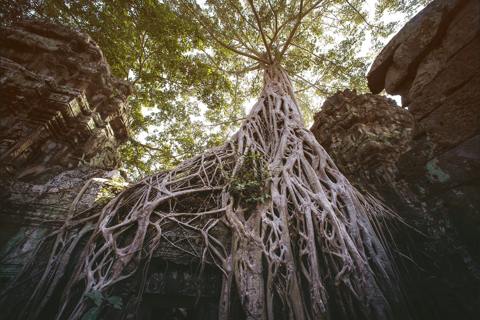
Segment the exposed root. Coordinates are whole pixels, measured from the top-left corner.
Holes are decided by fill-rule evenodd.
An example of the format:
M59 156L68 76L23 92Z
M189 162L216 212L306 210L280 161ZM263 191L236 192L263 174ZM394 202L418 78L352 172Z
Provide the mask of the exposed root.
M345 319L409 319L391 256L379 221L395 216L370 196L364 196L351 186L303 123L288 76L279 65L266 67L262 94L238 132L225 144L192 158L171 170L151 175L122 192L103 209L96 224L84 222L80 234L90 234L89 239L74 273L63 291L62 305L77 304L71 315L65 307L59 311L56 318L80 319L87 309L86 302L72 292L81 282L84 294L92 290L98 290L108 294L116 283L130 277L138 271L142 261L149 261L154 251L163 240L201 260L200 273L207 262L219 268L223 274L223 281L220 305L220 319L229 319L232 281L236 281L239 297L248 319L274 319L281 315L290 319L331 319L334 313ZM238 155L253 152L263 155L262 160L271 172L271 178L262 191L272 196L263 203L248 204L240 201L228 192L228 183L222 172L228 171L235 176L241 165ZM173 230L182 230L188 243L196 235L202 238L203 249L199 252L192 243L190 251L178 245L168 237ZM233 235L231 248L212 235L212 231L219 222L231 228ZM47 292L42 282L23 317L31 319L40 312L39 292ZM82 237L72 238L66 232L57 234L66 256Z

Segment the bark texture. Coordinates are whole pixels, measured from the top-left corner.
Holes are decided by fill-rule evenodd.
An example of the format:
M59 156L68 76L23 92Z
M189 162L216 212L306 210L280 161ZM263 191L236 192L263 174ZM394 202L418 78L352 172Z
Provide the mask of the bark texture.
M237 133L226 143L188 160L171 170L151 175L122 192L99 213L88 217L71 217L62 229L56 232L51 262L23 314L23 318L33 319L41 312L42 304L58 283L62 268L83 236L89 239L74 272L63 291L61 307L56 318L80 319L89 307L81 295L97 289L108 296L115 284L138 272L143 272L144 277L154 250L164 241L171 241L164 234L175 228L185 230L185 241L192 234L201 235L204 249L195 252L193 244L190 254L200 257L202 274L205 263L216 265L224 275L219 314L221 319L229 319L232 287L234 281L247 319L410 319L393 262L382 229L385 220L397 217L372 197L361 195L339 171L328 155L304 124L287 74L278 64L264 67L264 88L259 99ZM256 193L270 196L263 201L250 202L232 192L231 177L242 174L247 153L262 155L250 164L259 172L267 168L270 176ZM220 242L212 231L219 223L231 228L233 236L231 248ZM73 239L71 229L80 228L80 234ZM186 201L194 196L202 201Z

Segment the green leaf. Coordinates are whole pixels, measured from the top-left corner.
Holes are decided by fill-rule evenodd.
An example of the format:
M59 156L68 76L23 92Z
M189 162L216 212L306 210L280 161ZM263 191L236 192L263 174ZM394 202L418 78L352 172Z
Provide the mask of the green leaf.
M97 290L93 290L91 291L85 295L85 298L89 298L92 299L97 306L101 306L102 302L103 302L104 298L103 294L99 291Z
M117 309L122 309L123 305L123 303L121 297L115 296L111 296L113 297L108 298L108 302L113 305L114 308Z
M95 320L97 317L100 311L100 309L97 305L96 307L92 307L83 317L82 320Z

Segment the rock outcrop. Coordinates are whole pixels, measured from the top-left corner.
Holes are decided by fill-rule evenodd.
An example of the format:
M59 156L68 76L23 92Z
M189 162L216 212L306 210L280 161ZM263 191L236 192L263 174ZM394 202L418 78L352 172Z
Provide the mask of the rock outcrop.
M128 107L127 98L131 93L130 83L112 77L107 62L97 44L86 34L78 32L69 28L41 21L32 20L16 24L12 27L2 27L1 34L1 167L2 177L32 182L39 178L44 182L63 171L76 168L80 164L89 164L106 169L116 169L119 165L118 146L128 140L131 117Z
M408 109L425 131L433 145L429 156L424 158L424 162L431 159L466 142L479 134L480 122L480 110L479 106L480 96L480 43L479 39L480 21L479 2L475 0L435 0L404 26L400 32L390 41L375 60L367 76L370 89L375 94L385 89L389 94L402 96L402 106Z
M480 3L475 0L435 0L410 21L387 45L374 62L368 75L368 82L372 92L377 93L384 88L388 93L402 95L402 106L412 114L420 127L413 135L413 141L408 151L401 155L397 164L398 173L396 179L405 182L405 186L418 201L416 206L422 206L427 220L432 224L432 232L455 247L450 247L453 258L469 261L467 270L476 270L476 285L480 279L479 265L480 257L480 189L478 183L480 179L480 42ZM478 292L471 291L465 298L471 309L480 310ZM444 266L450 265L446 259ZM468 292L457 288L458 292Z
M383 89L391 95L401 95L403 108L413 117L413 125L396 123L410 130L403 140L398 140L394 148L381 147L377 138L372 136L375 146L367 157L358 148L366 143L355 139L348 149L346 145L323 143L326 149L330 148L338 166L356 186L370 192L394 209L411 225L428 237L412 232L413 241L418 249L418 254L413 254L414 260L422 266L420 271L412 262L406 261L406 265L417 270L419 277L412 281L420 284L419 289L411 294L415 305L421 306L435 319L475 319L479 317L480 303L480 189L478 183L480 179L480 46L479 37L480 21L479 2L475 0L435 0L405 25L376 58L368 74L368 83L372 93L380 93ZM365 133L383 129L386 135L391 132L390 124L400 108L390 105L391 113L371 109L370 116L358 118L358 122L338 134L338 130L331 133L326 128L342 127L343 123L334 119L346 118L349 111L361 109L363 98L352 97L351 93L339 93L329 101L337 107L325 106L312 129L320 141L349 141L354 126L363 127ZM382 112L386 116L380 126L369 119ZM379 158L380 164L368 163L367 158ZM323 119L335 120L327 125ZM389 160L383 155L391 151ZM356 107L352 107L352 101L360 104ZM343 102L348 108L340 107ZM402 132L401 126L395 131ZM350 160L347 165L343 158Z
M357 95L348 89L343 92L339 92L325 101L321 112L317 113L311 130L342 172L358 190L370 193L392 208L410 225L420 232L409 230L408 237L405 230L391 229L398 241L397 246L405 254L412 257L398 263L405 267L402 271L409 294L421 317L439 319L475 319L478 312L479 298L477 289L480 284L480 260L478 254L479 234L478 230L479 208L477 187L478 167L478 142L469 141L469 148L455 148L409 172L417 159L432 150L425 148L434 144L425 139L426 134L408 111L396 105L393 100L371 94ZM468 182L463 185L455 185L459 181Z
M409 149L412 139L412 132L415 122L411 114L407 111L397 106L394 100L381 96L369 94L357 95L355 91L347 90L343 92L338 92L324 102L321 112L317 113L314 118L315 122L311 128L317 140L327 151L343 174L360 190L367 189L381 199L385 200L382 194L374 190L378 188L398 192L394 187L394 180L397 173L396 163L400 155Z

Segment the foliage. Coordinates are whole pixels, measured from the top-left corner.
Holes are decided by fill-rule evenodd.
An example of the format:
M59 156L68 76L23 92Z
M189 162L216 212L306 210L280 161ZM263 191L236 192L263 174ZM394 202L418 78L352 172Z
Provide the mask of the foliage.
M258 95L262 87L262 75L258 61L253 61L247 56L238 54L238 50L261 60L282 56L282 64L295 86L295 93L307 125L312 121L314 113L318 111L324 98L346 88L355 89L360 93L367 92L365 74L372 59L382 48L387 37L401 26L396 22L384 23L381 19L384 14L400 12L410 15L430 0L377 0L375 20L370 21L365 0L322 0L314 13L306 15L297 27L294 22L297 2L279 1L260 1L255 4L256 12L252 11L249 2L230 0L197 2L188 0L162 1L138 0L96 1L82 0L4 0L2 4L2 25L8 25L15 21L31 18L38 18L66 25L90 34L99 45L110 65L114 76L132 81L135 88L130 100L133 118L130 142L121 147L122 161L126 169L135 180L160 170L168 169L205 150L223 143L238 127L246 115L245 104L253 97ZM373 52L360 54L367 38L372 40ZM271 50L260 53L257 48L264 47L264 38ZM288 40L289 44L283 53L281 48ZM257 17L264 30L256 27ZM218 44L218 40L227 44L227 48ZM294 27L296 32L288 39Z
M266 199L270 198L270 194L264 192L266 183L272 180L269 169L268 169L263 156L264 155L249 151L240 155L238 160L240 164L234 175L233 175L225 170L222 170L223 175L229 184L228 192L239 198L243 202L254 202L261 201L263 204Z
M206 47L204 35L200 32L194 21L181 20L169 4L156 1L140 0L97 1L81 0L52 1L36 0L10 1L2 1L2 25L9 25L16 21L32 18L36 18L66 25L90 35L101 48L110 66L113 76L131 81L134 85L134 92L129 101L133 117L131 141L121 149L123 163L128 171L136 178L149 174L161 168L167 168L207 148L217 145L231 134L231 130L226 126L215 132L208 132L201 122L194 119L200 117L199 103L208 106L207 120L214 122L230 121L244 117L244 111L239 108L243 100L237 93L237 107L233 109L229 96L234 89L227 77L194 54L194 50L202 50Z
M97 317L100 312L100 307L96 306L88 310L86 314L83 316L82 320L93 320L97 319Z
M405 14L405 22L411 18L422 8L434 0L378 0L375 5L375 17L378 21L385 13L393 14L398 12Z
M111 179L113 180L105 181L103 184L103 188L99 190L99 193L95 201L98 204L103 205L107 203L111 200L128 186L128 183L127 183L120 177L116 178Z
M85 293L84 299L91 299L96 305L87 311L87 313L83 316L82 320L95 320L100 312L102 306L107 305L112 307L116 309L122 309L123 303L121 297L116 296L112 296L107 299L103 296L102 292L95 290L93 290L86 294Z
M296 93L305 118L310 119L316 110L311 108L310 99L315 96L325 97L334 93L341 88L352 87L360 91L367 90L364 77L368 64L366 59L357 56L368 29L371 29L354 9L362 7L362 1L353 1L350 5L343 1L331 1L321 2L315 13L307 15L297 27L292 19L297 12L296 3L279 1L270 2L266 1L259 2L256 14L251 11L248 2L228 1L207 1L208 8L203 8L192 1L178 1L178 11L191 20L196 18L207 36L211 39L217 39L228 46L224 48L216 42L212 44L213 53L202 53L215 62L218 69L245 76L250 73L249 79L255 79L251 84L253 95L258 95L262 86L258 73L260 69L259 63L265 63L270 59L281 59L283 66L297 87ZM264 39L271 48L271 51L260 52L256 49L264 46ZM257 19L264 26L261 31L255 25ZM295 35L288 39L293 27L296 31ZM258 61L249 61L252 56ZM285 48L287 40L291 43ZM232 52L228 47L237 51ZM366 15L365 11L360 13Z

